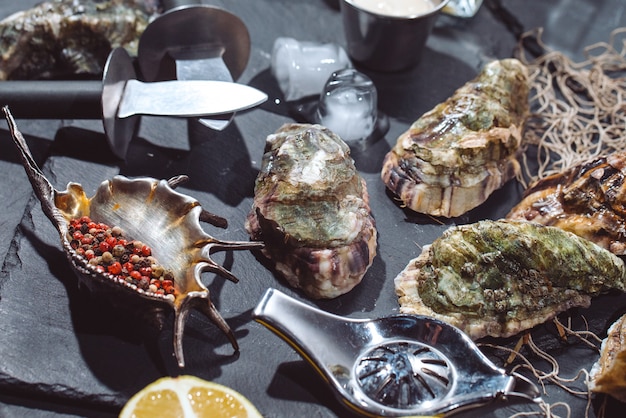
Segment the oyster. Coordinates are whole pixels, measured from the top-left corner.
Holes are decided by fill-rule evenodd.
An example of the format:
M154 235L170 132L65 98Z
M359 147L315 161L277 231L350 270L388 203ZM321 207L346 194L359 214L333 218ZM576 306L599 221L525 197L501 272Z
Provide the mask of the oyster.
M526 67L515 58L490 62L477 77L460 88L448 99L420 117L398 139L393 149L385 156L381 176L388 189L397 195L407 207L415 211L436 216L453 217L461 215L484 202L494 192L516 175L520 169L517 158L522 136L522 132L528 112L528 76Z
M624 291L626 284L626 268L620 258L588 241L561 229L523 221L493 221L485 220L473 224L451 227L430 245L424 247L422 253L410 262L395 279L395 285L402 313L428 315L448 322L464 330L471 338L476 339L486 336L507 337L545 322L571 307L588 307L592 297L613 289Z
M626 315L623 315L616 321L609 328L607 337L603 340L601 348L600 359L593 366L590 373L590 390L594 392L605 393L610 395L621 402L626 402Z
M157 0L87 0L78 2L74 0L50 0L41 3L31 9L18 12L7 17L0 22L0 80L15 79L61 78L76 74L97 75L102 73L106 60L111 50L117 47L124 47L132 54L136 54L139 37L148 24L150 17L157 12Z
M626 152L617 152L607 156L597 157L590 161L571 168L561 173L550 175L536 182L526 190L522 199L507 215L507 219L522 219L553 226L575 233L618 255L626 255L626 189L624 182L626 175Z
M207 221L219 226L225 226L225 220L204 210L196 199L172 190L187 177L181 176L165 181L146 177L133 179L117 176L100 184L94 196L88 199L80 183L69 183L65 191L55 190L34 161L29 149L8 108L3 107L13 139L20 153L23 165L44 212L59 232L62 246L75 272L86 287L114 295L116 301L127 300L129 305L150 309L161 309L168 306L174 310L174 350L179 366L184 366L182 340L186 318L193 307L202 312L227 335L234 349L239 349L233 332L212 303L208 289L201 281L201 273L205 271L213 272L237 283L237 277L210 258L215 251L256 249L263 245L255 242L220 241L207 234L200 225L200 221ZM69 233L71 224L77 219L88 217L97 222L122 229L129 238L148 245L159 266L168 271L168 276L173 280L174 292L162 294L140 286L89 262L87 257L78 252Z
M349 291L360 282L371 264L376 253L376 243L377 233L374 220L370 212L369 201L365 180L357 172L348 147L338 136L326 128L319 125L299 124L285 124L273 134L268 136L260 172L256 180L254 201L245 226L253 240L264 240L263 254L273 262L277 271L294 287L299 288L313 298L333 298Z

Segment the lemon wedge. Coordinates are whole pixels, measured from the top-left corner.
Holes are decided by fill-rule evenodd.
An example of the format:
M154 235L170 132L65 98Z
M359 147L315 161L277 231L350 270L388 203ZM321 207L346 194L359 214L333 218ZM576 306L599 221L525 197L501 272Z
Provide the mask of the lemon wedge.
M215 418L262 418L261 414L248 399L238 392L226 386L198 378L194 376L185 375L177 377L163 377L151 383L137 393L126 403L119 416L121 418L167 417L196 418L208 417Z

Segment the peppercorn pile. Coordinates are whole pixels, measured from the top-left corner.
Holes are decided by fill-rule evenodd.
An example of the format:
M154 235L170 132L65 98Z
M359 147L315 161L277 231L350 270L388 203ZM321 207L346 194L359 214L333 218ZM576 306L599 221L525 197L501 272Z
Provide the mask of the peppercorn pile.
M71 247L84 258L100 272L105 272L119 277L143 290L162 295L176 294L172 272L165 270L152 255L152 248L137 240L129 240L124 237L122 229L118 226L111 227L105 224L93 222L87 215L70 221L69 230Z

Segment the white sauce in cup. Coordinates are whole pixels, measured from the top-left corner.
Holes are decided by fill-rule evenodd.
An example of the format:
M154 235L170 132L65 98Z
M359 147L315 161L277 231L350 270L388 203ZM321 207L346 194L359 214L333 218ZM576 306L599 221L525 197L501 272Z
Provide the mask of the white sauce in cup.
M426 14L435 8L434 0L347 0L356 7L377 14L398 17L406 17Z

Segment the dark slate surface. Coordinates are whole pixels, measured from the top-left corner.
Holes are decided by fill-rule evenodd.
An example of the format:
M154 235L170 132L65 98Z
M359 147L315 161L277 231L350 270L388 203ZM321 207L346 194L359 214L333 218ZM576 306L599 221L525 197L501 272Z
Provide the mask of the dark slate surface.
M274 287L301 299L301 295L287 288L250 252L219 254L216 258L242 280L237 285L209 274L205 277L217 306L235 332L242 350L235 356L222 334L199 314L190 319L184 341L187 367L179 371L172 355L170 322L161 333L145 325L140 317L78 287L59 246L57 234L35 200L4 125L0 130L0 226L2 267L0 289L0 416L114 416L133 393L162 375L188 373L231 386L249 398L266 417L316 416L323 417L348 416L312 369L290 347L250 318L250 313L268 287ZM248 239L242 224L251 203L254 180L260 164L265 136L292 119L274 102L276 87L268 71L272 43L277 36L290 36L300 40L344 43L340 17L333 0L237 0L212 2L238 14L247 25L253 42L249 65L240 81L255 85L270 93L270 99L262 108L237 115L236 121L223 132L216 133L192 122L162 118L143 118L138 138L133 139L126 162L114 158L106 146L99 121L18 121L37 159L56 187L62 190L68 181L79 181L91 195L100 182L116 174L164 178L187 173L191 180L179 190L198 199L203 207L230 220L229 229L205 228L214 236L226 239ZM387 193L378 176L382 158L409 123L473 76L488 59L510 57L515 41L505 25L484 7L471 21L441 17L418 67L402 74L370 74L379 89L379 108L390 116L391 126L388 135L365 152L353 154L357 167L366 180L379 232L379 253L361 285L348 294L331 301L316 302L319 307L334 313L359 318L383 316L397 312L397 302L393 290L393 279L418 252L420 247L433 241L449 225L503 216L519 197L520 187L512 182L492 196L483 206L459 218L442 223L401 209ZM626 23L622 0L584 1L509 0L503 2L527 29L544 25L546 42L579 58L582 45L606 39L611 30ZM595 359L593 350L558 342L547 327L537 330L536 339L560 360L564 376L572 376L581 368L589 368ZM609 296L597 300L590 310L579 310L598 333L625 302L623 297ZM583 417L585 401L550 386L547 402L566 401L572 406L573 417ZM499 404L482 412L486 416L509 416L515 411L533 409L527 405L505 406ZM35 2L0 0L0 14L5 15Z

